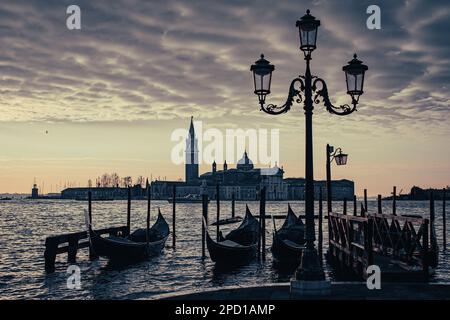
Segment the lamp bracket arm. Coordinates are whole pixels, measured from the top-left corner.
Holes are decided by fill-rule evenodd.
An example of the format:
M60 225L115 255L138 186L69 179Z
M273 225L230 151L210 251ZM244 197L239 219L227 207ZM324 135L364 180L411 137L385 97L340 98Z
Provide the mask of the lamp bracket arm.
M301 94L305 87L303 80L300 77L293 79L290 85L287 99L284 105L280 106L272 104L268 104L266 107L262 102L261 105L261 110L267 113L272 115L276 115L288 112L294 102L299 103L303 101Z
M338 153L339 152L337 151L342 152L341 148L337 148L332 154L330 154L331 161L335 158Z
M341 105L337 107L332 104L329 97L327 86L324 80L320 78L315 78L312 85L312 89L315 94L313 100L316 104L320 103L319 95L322 99L322 100L328 112L337 115L344 116L352 113L356 111L356 107L358 102L352 98L352 106L347 104ZM320 88L316 85L320 82Z

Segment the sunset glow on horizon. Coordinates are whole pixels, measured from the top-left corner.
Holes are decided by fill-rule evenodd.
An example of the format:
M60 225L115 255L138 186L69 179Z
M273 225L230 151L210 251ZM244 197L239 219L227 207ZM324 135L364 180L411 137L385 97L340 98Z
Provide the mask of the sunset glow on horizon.
M369 30L366 26L368 1L286 1L274 3L267 1L200 1L191 3L184 1L84 1L77 1L82 13L82 30L68 30L65 25L67 1L41 1L0 3L0 165L0 193L30 193L34 180L47 193L60 191L69 184L83 186L104 173L117 173L121 176L143 176L151 179L184 180L184 166L171 162L171 151L176 143L170 140L172 132L178 128L188 129L190 118L202 122L203 130L216 129L223 133L228 129L279 129L279 166L285 169L284 177L304 177L305 129L303 109L296 104L289 113L276 117L261 112L253 88L250 66L262 54L276 66L272 81L272 94L267 98L270 103L284 103L290 81L304 71L303 55L298 48L298 33L294 23L307 9L322 22L318 32L317 48L312 55L312 73L326 79L332 102L336 104L349 103L342 66L352 58L354 51L369 66L358 111L344 118L329 114L321 104L314 105L314 179L325 180L325 147L327 143L343 149L349 156L347 166L332 166L332 179L348 179L355 182L355 191L359 197L366 188L370 196L390 194L393 186L407 194L413 186L442 188L450 184L450 123L449 118L450 50L447 33L450 28L450 8L445 1L383 1L380 5L382 16L382 30ZM211 170L210 164L202 164L200 174ZM263 9L268 3L273 7L269 12ZM268 167L255 161L255 167Z

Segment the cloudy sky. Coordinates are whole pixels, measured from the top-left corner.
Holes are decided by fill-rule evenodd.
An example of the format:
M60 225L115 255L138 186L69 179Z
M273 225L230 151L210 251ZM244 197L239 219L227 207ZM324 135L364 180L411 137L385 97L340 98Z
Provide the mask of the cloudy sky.
M169 138L174 129L187 127L191 115L203 123L204 128L280 129L280 162L288 176L304 176L304 116L300 105L287 114L275 117L260 112L253 91L249 67L262 51L275 66L270 102L279 103L285 100L290 80L304 71L304 61L298 49L298 35L294 22L309 9L321 21L317 50L313 52L312 72L326 80L332 100L338 104L348 102L342 68L355 52L369 67L359 111L345 118L328 114L321 105L317 105L314 113L315 179L324 179L325 146L327 142L340 147L350 154L347 167L333 168L333 177L354 179L358 195L367 187L370 195L389 193L393 185L407 192L412 185L441 187L450 184L449 111L450 53L450 6L448 1L351 1L347 0L285 1L188 1L100 0L42 1L2 0L0 8L0 192L28 192L34 179L48 192L54 191L69 181L82 185L104 172L117 172L121 175L141 175L172 179L184 178L184 167L171 163L170 154L174 144ZM66 9L72 3L81 7L82 30L66 29ZM381 30L368 30L366 9L372 3L381 7Z

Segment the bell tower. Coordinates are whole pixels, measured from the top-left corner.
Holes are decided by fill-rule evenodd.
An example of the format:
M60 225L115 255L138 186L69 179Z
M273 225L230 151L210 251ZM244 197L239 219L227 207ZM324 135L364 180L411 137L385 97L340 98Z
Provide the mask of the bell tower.
M188 136L186 140L186 149L185 154L186 158L185 165L185 180L187 184L198 184L198 175L199 171L198 164L198 141L195 136L195 132L193 122L193 118L191 115L191 119L190 126Z

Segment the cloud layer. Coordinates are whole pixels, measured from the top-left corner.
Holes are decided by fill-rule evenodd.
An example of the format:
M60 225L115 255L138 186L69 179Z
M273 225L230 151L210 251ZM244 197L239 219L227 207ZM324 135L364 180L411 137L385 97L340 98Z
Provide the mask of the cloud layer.
M181 117L197 114L210 118L243 113L257 115L256 100L252 94L249 67L262 50L277 67L274 77L274 98L283 99L289 80L303 69L294 22L309 8L322 22L319 32L319 47L314 54L313 66L315 72L327 80L331 92L339 93L335 99L344 103L342 66L355 50L369 66L365 95L361 101L368 106L362 111L369 121L384 121L388 126L401 121L441 123L449 115L450 49L447 32L450 28L450 7L446 1L381 1L382 30L368 30L365 25L368 1L333 1L319 0L307 2L237 1L77 1L82 11L82 31L68 31L65 25L66 9L72 1L3 1L0 5L0 97L2 121L107 121L161 119Z

